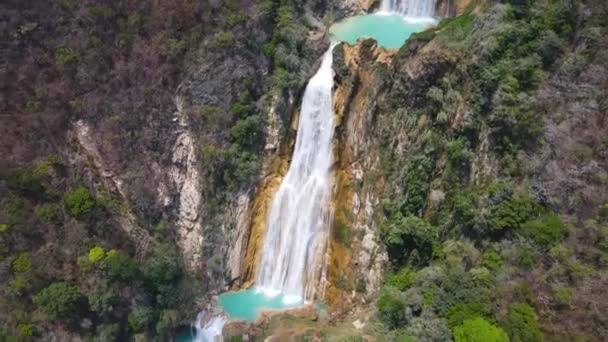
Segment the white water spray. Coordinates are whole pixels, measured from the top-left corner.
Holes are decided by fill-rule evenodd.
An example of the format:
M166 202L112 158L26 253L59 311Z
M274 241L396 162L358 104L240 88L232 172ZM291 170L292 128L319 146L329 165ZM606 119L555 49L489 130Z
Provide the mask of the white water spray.
M193 342L222 342L223 340L222 332L224 324L227 322L224 316L210 313L203 309L197 316L195 324L196 335L193 338Z
M267 224L267 229L257 281L257 287L268 295L284 294L284 303L289 304L314 299L317 286L322 279L331 221L331 185L332 139L334 131L334 114L332 102L333 73L332 66L332 52L334 43L324 55L320 68L310 80L304 93L296 140L295 148L289 169L274 198Z
M429 18L434 17L436 5L436 0L382 0L380 12L392 13L402 15L408 18Z

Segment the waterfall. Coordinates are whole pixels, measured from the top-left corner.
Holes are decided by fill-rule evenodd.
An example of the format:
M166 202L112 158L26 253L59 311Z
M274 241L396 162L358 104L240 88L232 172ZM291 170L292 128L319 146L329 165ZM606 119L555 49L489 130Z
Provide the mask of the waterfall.
M383 12L394 13L413 18L429 18L434 16L436 4L436 0L382 0L380 11Z
M331 185L332 139L334 131L334 115L332 101L333 73L332 66L332 52L334 43L323 57L322 64L317 72L309 81L303 97L294 152L290 166L273 200L267 226L260 267L256 287L268 295L283 294L285 304L314 299L316 287L322 279L331 221Z
M196 333L193 339L193 342L223 342L222 330L226 320L223 316L216 314L210 312L206 310L204 310L198 313L194 326L195 326Z

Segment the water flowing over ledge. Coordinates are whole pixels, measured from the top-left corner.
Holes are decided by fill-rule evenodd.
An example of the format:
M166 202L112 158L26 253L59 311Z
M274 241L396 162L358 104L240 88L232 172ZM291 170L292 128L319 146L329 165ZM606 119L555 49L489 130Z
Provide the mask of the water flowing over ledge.
M331 219L331 184L332 140L334 132L334 115L332 103L333 72L332 67L332 51L335 45L333 43L323 57L322 63L316 74L310 79L303 97L295 147L290 167L274 198L268 220L259 273L257 279L257 287L272 296L281 293L284 297L285 304L314 299L319 285L323 281Z

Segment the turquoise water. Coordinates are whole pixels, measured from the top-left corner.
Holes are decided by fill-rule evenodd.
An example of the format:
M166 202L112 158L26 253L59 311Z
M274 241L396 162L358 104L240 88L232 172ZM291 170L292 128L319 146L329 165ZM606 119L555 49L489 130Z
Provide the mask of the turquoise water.
M183 328L175 337L175 342L192 342L195 332L192 328Z
M269 296L255 289L247 289L235 292L227 292L219 295L218 300L219 304L230 319L237 320L242 320L253 321L258 317L262 309L285 309L299 307L304 303L299 299L290 298L280 294Z
M353 16L336 23L330 27L330 35L332 39L347 42L353 45L360 38L373 38L378 41L378 45L388 48L400 48L411 34L422 31L434 22L432 18L416 19L409 19L399 15L383 14L371 14L369 15Z

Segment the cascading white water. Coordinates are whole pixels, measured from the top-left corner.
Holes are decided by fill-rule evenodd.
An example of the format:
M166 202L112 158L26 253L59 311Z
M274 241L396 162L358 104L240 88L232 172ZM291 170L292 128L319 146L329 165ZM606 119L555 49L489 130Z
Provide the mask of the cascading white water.
M333 73L332 66L332 52L334 43L324 55L320 68L308 83L303 98L294 152L290 166L274 198L267 224L267 228L260 267L257 279L257 288L269 295L283 294L285 303L289 303L314 299L316 288L323 275L331 218L331 183L332 141L334 130L334 115L332 101Z
M436 5L436 0L382 0L380 11L383 12L394 13L413 18L429 18L434 17Z
M193 342L219 342L223 341L222 332L226 319L221 315L207 313L206 309L198 313L194 326L197 334L193 338Z

